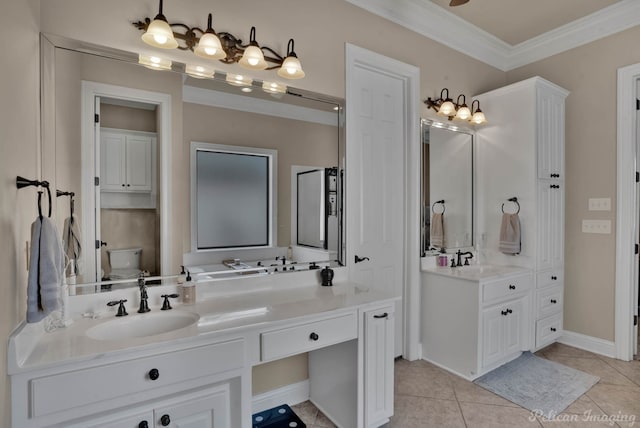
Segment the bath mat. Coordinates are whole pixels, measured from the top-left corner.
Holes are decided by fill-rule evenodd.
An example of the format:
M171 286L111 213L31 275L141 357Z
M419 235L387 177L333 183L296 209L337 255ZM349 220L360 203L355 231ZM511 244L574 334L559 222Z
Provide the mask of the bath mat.
M284 404L252 415L252 428L306 428L306 425L302 421L288 405Z
M482 376L473 382L492 392L541 416L552 419L563 411L572 403L599 381L598 377L583 372L543 358L538 357L528 352L524 352L520 357Z

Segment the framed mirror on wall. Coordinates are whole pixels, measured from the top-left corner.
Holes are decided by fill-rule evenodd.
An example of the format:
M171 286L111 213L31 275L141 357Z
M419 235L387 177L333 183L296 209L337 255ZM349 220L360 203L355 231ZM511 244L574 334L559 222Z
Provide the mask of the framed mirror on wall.
M137 55L44 34L43 39L49 47L43 58L43 151L51 154L51 169L58 189L75 193L76 216L84 244L75 272L78 292L104 291L110 287L90 285L110 278L114 270L127 267L126 250L130 250L135 270L153 275L176 275L183 264L218 264L225 258L240 258L247 261L272 260L298 245L291 233L297 200L291 192L291 169L293 165L344 171L344 119L341 99L292 88L280 94L264 91L261 80L242 86L228 85L223 72L211 79L197 79L184 73L184 66L174 63L174 71L151 70L137 64ZM189 145L191 141L277 151L279 161L273 165L273 209L270 214L271 236L268 244L249 249L234 247L215 252L207 248L193 250L191 228ZM332 235L337 237L336 251L314 260L333 260L339 266L344 253L341 195L336 195L336 213ZM61 222L69 216L69 203L57 203L56 219ZM123 88L127 96L101 92L103 87ZM163 94L166 98L160 101L146 98L138 93ZM95 85L93 92L83 93L83 86ZM100 114L100 123L94 123L94 114Z
M463 128L427 119L421 119L421 255L435 254L443 249L448 250L467 249L474 246L474 143L475 135L473 130Z

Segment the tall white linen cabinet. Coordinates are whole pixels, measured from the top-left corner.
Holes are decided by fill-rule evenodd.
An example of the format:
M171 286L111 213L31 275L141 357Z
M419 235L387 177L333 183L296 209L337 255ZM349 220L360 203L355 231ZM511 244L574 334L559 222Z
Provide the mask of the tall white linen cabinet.
M537 350L555 341L561 336L563 327L564 263L564 192L565 101L568 91L540 77L534 77L475 97L490 122L477 130L477 239L480 261L488 263L526 267L534 271L535 286L531 301L532 323L528 340L531 349ZM498 247L502 212L513 213L519 210L523 246L519 255L506 255L499 252ZM515 197L517 204L508 200Z

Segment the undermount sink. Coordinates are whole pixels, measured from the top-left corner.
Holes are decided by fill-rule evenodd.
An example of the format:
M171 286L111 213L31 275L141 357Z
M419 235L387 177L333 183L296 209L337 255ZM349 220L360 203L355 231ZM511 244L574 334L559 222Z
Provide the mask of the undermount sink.
M194 325L199 319L199 315L194 313L176 310L170 311L154 312L142 314L131 315L114 319L95 326L87 330L86 335L92 339L109 341L151 336L166 333Z

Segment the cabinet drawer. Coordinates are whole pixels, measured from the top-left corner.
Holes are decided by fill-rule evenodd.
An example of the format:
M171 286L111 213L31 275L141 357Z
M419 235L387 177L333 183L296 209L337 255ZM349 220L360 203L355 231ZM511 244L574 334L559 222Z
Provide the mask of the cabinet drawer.
M540 348L553 342L561 336L563 323L562 313L558 313L558 314L550 316L536 322L536 348Z
M563 284L563 269L547 269L536 273L536 288L542 288L554 285Z
M531 289L532 283L532 279L531 275L524 275L490 282L483 284L483 294L482 301L485 303L506 300L524 293Z
M240 339L231 341L174 352L86 369L33 379L30 384L31 417L37 417L132 394L138 394L133 401L146 398L142 392L176 383L242 367L244 363L244 341Z
M261 361L267 361L293 355L349 340L357 338L357 320L355 314L351 313L346 315L281 329L261 333Z
M537 290L536 295L536 319L540 319L558 312L562 311L563 307L563 285L558 285L541 290Z

